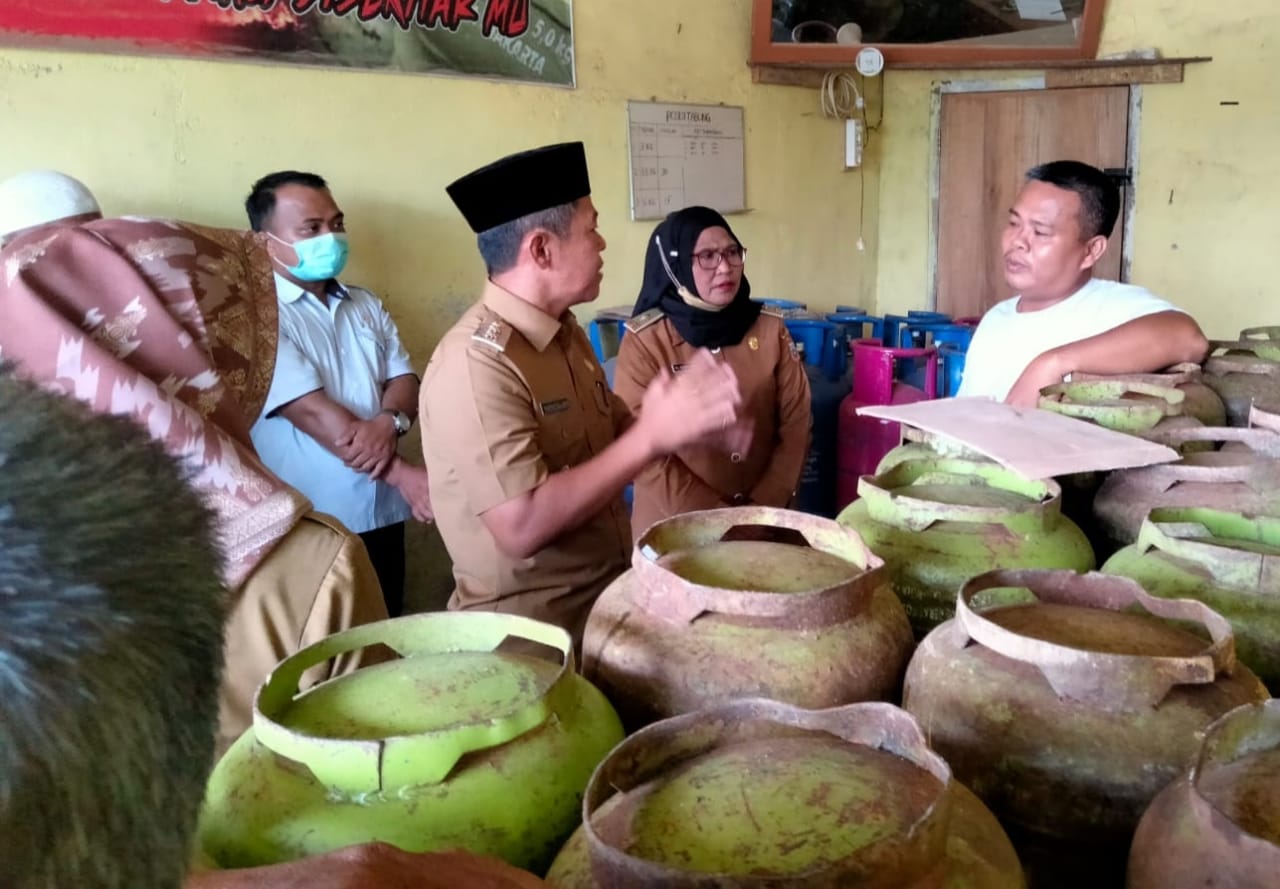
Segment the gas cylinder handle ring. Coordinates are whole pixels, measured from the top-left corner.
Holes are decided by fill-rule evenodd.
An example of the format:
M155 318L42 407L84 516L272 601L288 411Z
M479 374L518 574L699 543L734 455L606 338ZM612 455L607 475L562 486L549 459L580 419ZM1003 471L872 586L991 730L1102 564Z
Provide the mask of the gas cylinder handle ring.
M1280 376L1280 362L1251 353L1247 355L1232 355L1212 356L1207 359L1204 366L1205 372L1211 376L1219 376L1234 373L1269 376ZM1241 346L1246 344L1225 343L1227 344L1214 344L1221 348L1229 348Z
M254 699L253 730L259 742L280 755L305 765L322 783L350 795L382 791L407 784L434 784L445 780L459 760L468 753L499 746L543 724L553 714L552 702L558 700L573 677L574 661L571 637L565 629L528 618L498 613L456 612L419 614L358 626L332 635L281 661L259 689ZM562 663L537 700L518 703L512 710L472 722L462 722L425 732L370 740L328 737L293 729L278 721L297 697L303 672L338 656L382 643L402 656L495 651L509 637L522 638L560 651Z
M637 606L679 624L686 624L709 612L768 617L802 619L807 615L820 626L858 612L869 603L871 593L885 582L884 562L869 549L856 530L824 518L775 507L743 506L687 513L656 522L637 541L631 562L638 582L632 591ZM846 561L850 567L849 576L833 584L782 596L767 592L716 587L686 579L662 563L664 556L717 543L733 527L754 525L797 531L811 548Z
M1006 657L1036 666L1057 695L1112 710L1133 711L1156 707L1176 685L1213 684L1219 674L1233 672L1236 662L1233 631L1227 620L1200 602L1188 599L1163 599L1150 595L1134 580L1093 572L1083 574L1061 569L994 570L966 581L957 597L957 625L971 640ZM1042 602L1119 611L1136 605L1155 617L1201 624L1212 640L1204 650L1194 656L1146 656L1098 652L1028 637L1002 627L971 607L972 599L983 590L1012 587L1028 589Z
M1144 437L1153 442L1175 448L1188 443L1205 442L1218 444L1229 443L1243 444L1250 450L1261 455L1280 458L1280 436L1275 433L1280 430L1280 418L1259 411L1254 406L1252 416L1257 415L1263 420L1263 424L1249 427L1175 427L1150 431ZM1266 427L1266 422L1276 422L1275 431Z
M1224 843L1229 847L1221 850L1255 876L1273 875L1280 870L1280 848L1268 838L1251 833L1201 792L1201 781L1210 771L1230 765L1239 759L1257 753L1276 750L1280 745L1280 700L1270 700L1239 706L1220 717L1203 730L1204 739L1187 779L1190 785L1189 806L1200 836L1212 844Z
M1280 404L1274 412L1261 408L1254 402L1250 407L1249 422L1250 430L1264 430L1270 433L1280 433Z

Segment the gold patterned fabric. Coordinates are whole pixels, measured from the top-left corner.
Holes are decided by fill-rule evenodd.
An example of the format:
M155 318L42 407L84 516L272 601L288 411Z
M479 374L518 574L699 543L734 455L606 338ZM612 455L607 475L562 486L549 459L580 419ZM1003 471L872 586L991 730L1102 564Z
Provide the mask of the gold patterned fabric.
M264 555L294 526L310 506L305 498L275 477L257 458L248 433L265 400L274 368L278 336L277 308L270 264L261 236L246 232L206 228L175 221L127 218L42 227L13 240L0 253L0 360L15 364L19 373L61 393L78 398L100 412L132 416L188 468L191 481L218 515L227 586L237 590Z

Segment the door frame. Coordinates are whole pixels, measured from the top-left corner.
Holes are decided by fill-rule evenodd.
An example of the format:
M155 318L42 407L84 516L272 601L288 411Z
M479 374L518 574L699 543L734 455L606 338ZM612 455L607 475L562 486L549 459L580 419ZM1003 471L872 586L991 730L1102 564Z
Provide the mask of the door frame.
M991 80L982 79L935 82L931 92L930 117L930 171L929 180L930 202L928 250L928 306L936 310L938 298L940 211L940 175L942 155L941 123L943 98L947 94L999 92L1036 91L1050 89L1068 89L1064 87L1047 87L1044 74L1026 77ZM1132 180L1122 192L1125 219L1122 235L1120 280L1127 283L1131 277L1136 213L1136 199L1139 176L1138 158L1142 104L1142 84L1113 84L1130 88L1126 160L1126 168L1131 171Z

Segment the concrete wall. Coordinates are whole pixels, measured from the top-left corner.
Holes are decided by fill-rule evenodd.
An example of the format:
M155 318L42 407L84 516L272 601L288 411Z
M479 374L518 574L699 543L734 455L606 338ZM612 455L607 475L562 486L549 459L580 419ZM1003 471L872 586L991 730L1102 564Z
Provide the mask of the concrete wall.
M353 248L349 277L383 295L417 364L424 366L436 340L472 299L483 277L472 236L442 189L452 178L504 153L554 141L581 139L586 143L602 230L609 242L601 305L630 302L638 289L650 223L629 222L626 103L629 99L745 105L747 198L752 211L731 221L751 251L748 272L756 293L808 300L821 307L871 299L864 255L855 250L859 178L842 172L843 127L822 117L814 90L753 86L748 66L749 0L618 2L579 0L575 5L578 88L573 90L437 77L47 52L3 50L0 62L0 177L34 167L59 167L91 185L108 212L175 216L214 225L242 226L241 201L255 177L278 168L312 169L326 175L348 216ZM416 529L412 539L412 599L436 602L448 585L439 539Z

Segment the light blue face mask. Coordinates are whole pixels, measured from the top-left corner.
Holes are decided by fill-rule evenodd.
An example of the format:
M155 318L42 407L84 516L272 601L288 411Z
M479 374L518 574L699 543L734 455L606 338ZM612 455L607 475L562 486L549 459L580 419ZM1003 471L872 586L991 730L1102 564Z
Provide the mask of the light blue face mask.
M337 277L345 267L349 254L348 236L344 233L329 233L289 243L269 233L267 234L274 239L293 248L298 258L297 265L287 266L277 259L281 266L297 279L311 282L328 280Z

